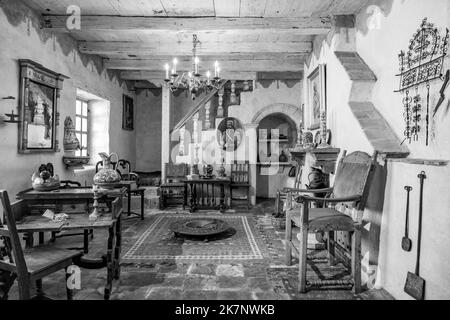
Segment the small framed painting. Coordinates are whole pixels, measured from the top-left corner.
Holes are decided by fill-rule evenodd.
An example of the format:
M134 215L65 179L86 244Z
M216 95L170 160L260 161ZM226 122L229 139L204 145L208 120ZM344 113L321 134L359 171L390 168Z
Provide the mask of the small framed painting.
M41 65L30 60L19 59L20 73L19 119L19 130L18 153L55 152L59 151L57 136L57 128L59 120L58 104L63 82L68 77L45 68Z
M130 130L130 131L134 130L134 106L133 99L127 95L123 95L123 111L122 128L125 130Z
M307 78L307 111L308 129L311 130L319 129L320 125L320 117L322 112L326 112L326 69L325 64L321 64L313 70Z

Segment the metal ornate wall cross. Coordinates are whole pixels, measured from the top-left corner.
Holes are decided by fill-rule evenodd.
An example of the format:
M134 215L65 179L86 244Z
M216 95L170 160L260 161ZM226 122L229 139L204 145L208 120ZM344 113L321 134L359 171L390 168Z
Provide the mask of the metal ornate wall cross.
M410 41L410 44L407 51L400 51L399 58L400 73L396 75L400 77L400 88L395 92L402 92L404 96L403 100L405 124L406 124L404 135L409 142L418 140L418 135L421 130L420 125L422 118L422 112L426 112L425 120L426 124L426 144L428 146L430 81L443 77L443 67L444 59L447 54L449 41L449 29L447 28L444 36L441 35L436 27L431 23L427 22L427 18L424 18L419 28ZM427 91L426 106L426 111L422 107L422 99L419 92L420 85L425 85ZM409 92L414 88L414 93Z

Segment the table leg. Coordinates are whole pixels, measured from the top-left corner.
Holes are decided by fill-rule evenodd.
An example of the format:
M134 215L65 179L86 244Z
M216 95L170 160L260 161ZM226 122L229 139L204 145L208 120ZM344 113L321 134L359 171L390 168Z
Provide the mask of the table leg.
M121 231L121 220L120 216L119 216L116 223L116 242L114 254L114 265L115 263L114 272L114 279L118 280L120 277L120 264L121 244L122 240Z
M105 300L109 300L112 289L112 285L114 274L114 265L113 256L114 250L115 230L116 226L114 225L109 228L109 232L107 248L106 260L107 276L107 280L104 291L104 298Z
M194 212L195 211L197 206L196 191L196 184L192 183L190 185L191 197L190 204L190 212Z
M26 232L24 239L25 237L25 244L26 248L32 248L34 245L34 233L32 232L28 232L27 234Z
M220 212L224 212L225 208L225 203L224 205L225 197L225 186L222 184L220 184L220 203L219 208Z
M188 188L187 184L184 184L183 197L183 210L185 210L185 208L187 205L187 188Z
M126 185L127 191L127 199L128 197L127 201L128 215L129 217L131 213L131 185Z
M83 240L84 238L83 245L83 250L86 255L89 251L89 229L84 229L83 232Z
M141 220L144 220L144 197L145 193L143 190L140 195L141 197Z

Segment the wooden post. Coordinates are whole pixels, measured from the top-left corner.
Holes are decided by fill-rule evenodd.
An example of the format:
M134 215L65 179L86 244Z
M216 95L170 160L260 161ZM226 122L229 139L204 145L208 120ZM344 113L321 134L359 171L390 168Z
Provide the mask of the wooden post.
M309 205L308 201L304 200L302 207L303 211L301 214L300 224L301 223L300 229L299 258L299 292L304 293L306 292L307 256L308 227Z
M210 100L205 103L205 128L206 130L210 129L211 126L210 121L210 112L211 102Z
M162 181L165 181L166 176L165 167L165 163L168 163L170 160L170 115L171 93L169 87L163 85L162 90L162 108L161 131L161 165Z
M219 99L217 112L217 116L218 118L222 118L224 117L223 100L224 90L225 89L221 88L218 93Z

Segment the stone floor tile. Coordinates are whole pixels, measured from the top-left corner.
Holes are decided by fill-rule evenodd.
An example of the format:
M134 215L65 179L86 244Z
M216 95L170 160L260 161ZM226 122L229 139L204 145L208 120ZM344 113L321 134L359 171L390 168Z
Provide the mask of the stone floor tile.
M246 290L233 291L229 290L219 290L218 293L217 299L220 300L251 300L252 298L252 294L250 291Z
M247 279L247 284L248 288L254 291L266 291L271 289L272 288L270 283L269 282L266 277L251 277Z
M146 294L144 298L148 300L181 300L182 298L183 291L180 289L166 288L160 287L156 287L154 288L150 288Z
M182 295L183 300L217 300L218 296L218 291L208 290L184 290L183 293L183 297Z
M244 276L244 272L242 264L219 264L217 267L216 271L216 275L220 277L220 276L235 277L242 277Z
M215 274L216 265L208 263L209 264L196 263L194 263L190 265L187 271L188 274L207 275L211 275L211 276Z
M217 278L217 282L218 288L220 288L233 289L238 290L246 286L246 279L243 277L236 277L220 276Z

